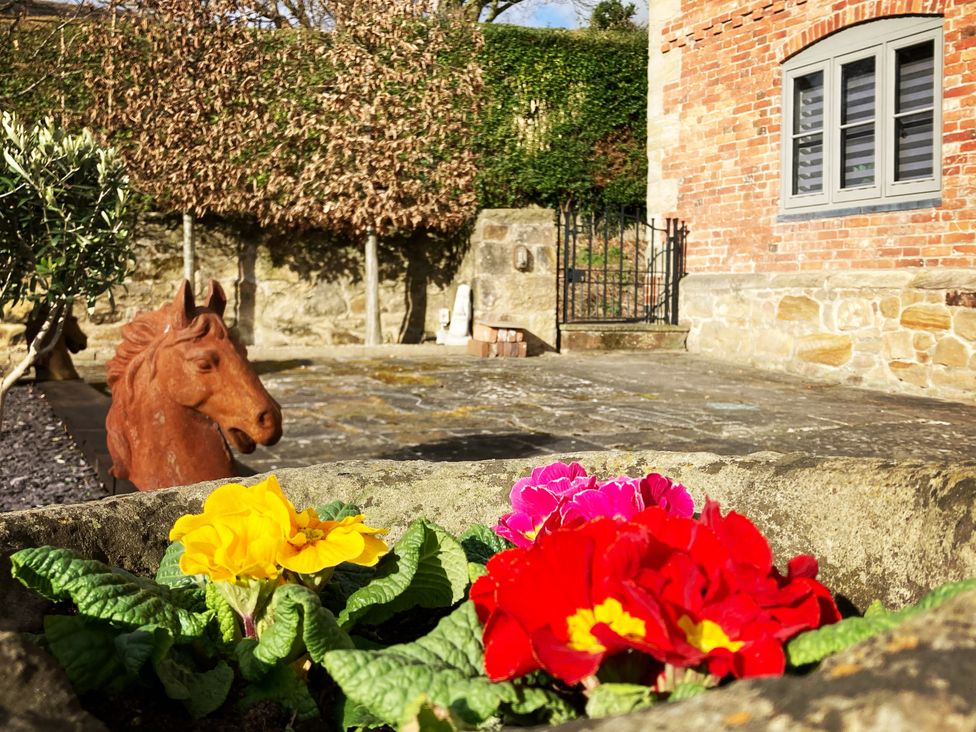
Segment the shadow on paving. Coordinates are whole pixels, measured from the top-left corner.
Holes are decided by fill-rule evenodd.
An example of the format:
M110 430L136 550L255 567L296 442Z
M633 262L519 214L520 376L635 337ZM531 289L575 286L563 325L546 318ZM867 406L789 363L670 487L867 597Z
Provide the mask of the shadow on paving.
M550 434L524 433L482 434L463 435L404 447L392 452L378 455L378 459L403 460L418 460L452 462L474 460L520 458L566 452L600 450L601 446L591 442Z

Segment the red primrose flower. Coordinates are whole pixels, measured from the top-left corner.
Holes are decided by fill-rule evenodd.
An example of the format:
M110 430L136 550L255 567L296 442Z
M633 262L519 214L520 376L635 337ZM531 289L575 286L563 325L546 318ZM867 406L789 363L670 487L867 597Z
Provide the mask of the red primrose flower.
M601 517L571 529L563 528L538 537L534 545L502 551L487 563L488 573L475 583L470 593L484 627L486 674L494 680L510 679L542 668L571 685L595 673L605 658L629 648L676 667L696 667L718 677L731 674L739 678L782 674L785 668L784 642L801 631L837 621L840 615L828 590L815 579L818 569L815 558L800 555L789 562L786 577L775 568L767 540L749 520L733 511L723 517L716 502L707 501L699 520L673 515L661 507L647 508L625 522Z

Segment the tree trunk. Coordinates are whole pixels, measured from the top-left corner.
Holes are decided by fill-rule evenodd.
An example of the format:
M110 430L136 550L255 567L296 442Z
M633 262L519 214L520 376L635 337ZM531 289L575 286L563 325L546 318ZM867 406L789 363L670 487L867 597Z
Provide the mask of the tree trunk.
M379 283L378 260L378 239L374 230L370 229L367 233L365 251L366 318L365 339L365 345L370 346L380 345L382 341L379 311Z
M7 393L12 387L40 356L51 350L60 338L64 323L71 309L64 302L52 306L48 317L29 345L26 356L7 374L0 381L0 433L2 433L2 425L3 407ZM52 326L54 327L53 335L49 338Z
M194 223L192 215L187 212L183 212L183 261L184 279L190 283L191 291L195 291L195 255L194 232Z
M427 309L427 292L429 267L424 246L412 241L404 247L403 252L407 262L404 277L405 314L399 330L398 343L422 343L424 339Z

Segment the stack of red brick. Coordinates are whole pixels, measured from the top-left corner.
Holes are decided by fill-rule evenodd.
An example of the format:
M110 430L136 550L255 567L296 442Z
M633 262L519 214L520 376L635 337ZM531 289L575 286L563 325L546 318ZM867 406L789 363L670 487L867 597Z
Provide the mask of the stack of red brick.
M483 357L525 357L527 353L527 346L524 329L511 323L487 323L475 321L472 340L468 341L468 352L472 355Z

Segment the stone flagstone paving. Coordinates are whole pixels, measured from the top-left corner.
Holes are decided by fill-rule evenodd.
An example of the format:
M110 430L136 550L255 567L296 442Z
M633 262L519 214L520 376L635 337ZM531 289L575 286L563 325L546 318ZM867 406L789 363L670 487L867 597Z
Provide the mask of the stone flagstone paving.
M387 357L313 357L282 361L253 359L270 393L281 403L284 413L284 436L280 444L243 457L243 462L258 472L339 460L369 458L448 461L541 456L599 449L705 451L728 455L766 451L886 458L967 461L976 456L976 406L824 384L780 374L742 368L681 353L624 353L553 355L527 359L479 359L461 354L399 356L393 349Z

